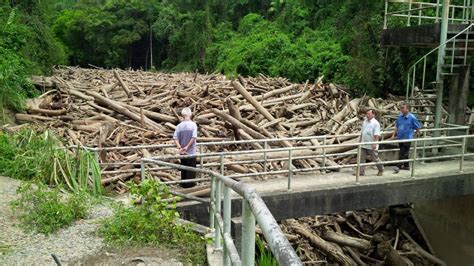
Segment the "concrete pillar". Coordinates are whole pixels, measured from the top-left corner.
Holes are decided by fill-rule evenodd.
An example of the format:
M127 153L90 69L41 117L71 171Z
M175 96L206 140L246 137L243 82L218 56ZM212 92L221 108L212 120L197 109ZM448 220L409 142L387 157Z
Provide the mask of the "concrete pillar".
M465 112L467 104L467 99L469 90L470 72L470 64L459 68L458 75L454 76L451 86L449 96L449 104L448 111L450 116L449 119L449 123L458 124L462 125L466 124L466 117Z
M474 206L474 195L455 197L438 200L419 202L415 203L415 212L421 225L427 236L429 241L438 257L443 260L449 265L455 265L459 266L468 265L472 266L474 262L474 212L471 207Z

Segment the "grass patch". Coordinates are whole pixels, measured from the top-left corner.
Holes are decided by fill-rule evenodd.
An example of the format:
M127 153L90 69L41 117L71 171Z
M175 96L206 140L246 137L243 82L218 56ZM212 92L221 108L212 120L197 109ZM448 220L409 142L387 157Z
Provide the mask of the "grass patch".
M161 199L166 198L169 194L166 186L152 179L147 179L139 184L127 183L130 189L130 193L134 199L141 199L142 204L132 207L118 206L113 217L104 220L99 232L102 237L109 243L113 245L158 245L179 250L184 261L202 265L206 264L205 241L204 237L199 235L186 226L177 224L176 221L179 215L175 207L176 203L161 202Z
M256 265L261 266L278 266L278 263L275 257L272 253L270 249L266 247L266 245L265 241L261 239L259 235L256 235L257 255Z
M20 195L20 198L12 202L11 206L14 212L19 214L19 218L23 226L28 229L32 229L37 232L48 234L52 233L63 227L70 225L73 221L84 218L90 205L90 200L88 194L84 193L74 193L65 195L61 192L59 187L51 189L41 183L23 182L16 192Z
M60 140L48 130L38 134L35 130L23 130L14 134L4 133L0 132L0 174L14 178L24 180L38 180L46 184L55 186L62 185L71 191L77 192L86 191L97 196L104 191L101 182L100 168L93 153L81 148L70 150L65 148Z

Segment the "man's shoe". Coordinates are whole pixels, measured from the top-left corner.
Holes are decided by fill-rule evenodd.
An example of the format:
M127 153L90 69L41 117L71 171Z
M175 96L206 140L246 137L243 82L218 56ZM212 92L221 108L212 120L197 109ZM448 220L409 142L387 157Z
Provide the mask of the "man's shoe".
M360 172L359 176L365 176L365 172ZM352 174L355 176L357 176L357 173L355 172Z
M377 176L383 176L383 169L382 171L378 171Z
M400 169L403 170L410 170L410 167L408 166L404 166Z

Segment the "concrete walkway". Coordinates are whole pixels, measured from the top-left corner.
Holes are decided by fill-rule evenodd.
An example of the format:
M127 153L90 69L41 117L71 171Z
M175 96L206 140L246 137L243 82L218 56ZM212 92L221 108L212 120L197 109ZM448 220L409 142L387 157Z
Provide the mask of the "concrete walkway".
M309 173L293 175L291 182L291 192L302 191L317 191L323 189L349 187L355 187L363 185L381 184L407 181L415 179L426 179L437 178L442 176L451 175L459 172L459 160L453 160L451 161L433 162L424 164L418 163L415 167L415 175L413 179L410 176L411 171L401 170L398 174L394 173L395 167L391 166L385 167L384 176L376 176L378 170L374 167L368 167L365 176L360 176L359 180L359 184L356 184L356 178L353 174L354 171L350 168L344 168L339 172L333 172L325 174L315 174ZM261 196L270 195L275 193L288 191L288 176L280 176L277 178L262 180L243 181L257 190ZM463 172L467 173L470 172L474 173L474 160L464 160Z

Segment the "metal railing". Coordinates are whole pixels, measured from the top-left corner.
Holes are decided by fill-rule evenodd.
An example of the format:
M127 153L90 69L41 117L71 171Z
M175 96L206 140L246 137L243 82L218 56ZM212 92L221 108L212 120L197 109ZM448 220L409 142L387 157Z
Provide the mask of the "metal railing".
M406 18L404 25L408 26L415 25L419 25L427 23L438 23L441 19L442 0L430 1L399 0L385 0L384 30L385 29L389 28L390 18ZM464 0L456 2L460 4L449 4L448 23L471 24L474 20L474 9L472 0ZM454 3L455 1L450 1Z
M142 158L142 174L145 170L144 163L150 163L174 169L199 172L211 176L212 180L210 208L210 225L214 230L214 245L215 249L223 249L223 259L224 265L254 265L255 261L255 244L256 222L260 227L264 236L268 243L272 252L280 265L302 265L300 260L295 251L281 230L278 224L259 195L256 190L245 184L234 180L224 174L223 156L221 156L221 169L220 173L214 171L189 167L150 158ZM238 253L231 235L231 190L234 191L243 198L242 205L242 240L241 257Z
M421 83L420 91L423 92L426 86L426 76L427 62L428 56L432 55L436 55L435 52L439 51L440 48L445 47L451 48L451 52L449 65L445 66L449 69L449 73L454 73L455 61L456 56L463 60L463 65L467 64L467 53L469 46L469 38L471 29L474 25L474 23L468 26L457 34L435 48L433 49L418 60L408 69L407 79L406 100L408 101L410 97L414 98L417 79L416 81L417 73L417 69L421 66L421 80L417 82ZM462 50L462 54L460 55L457 53L458 49ZM460 41L459 38L462 35L464 35L461 39ZM465 45L460 47L459 45Z
M359 183L359 172L361 166L372 166L378 163L361 163L360 153L363 145L369 144L360 142L344 143L333 143L345 140L357 140L361 133L334 135L229 141L206 142L197 144L200 153L190 156L163 156L147 158L142 158L139 163L124 162L106 163L100 163L102 167L110 165L140 165L140 169L132 169L113 171L103 171L102 174L116 174L126 172L141 172L141 178L145 178L146 170L152 174L156 171L184 170L197 172L208 176L189 180L162 182L168 184L202 181L211 181L211 196L209 200L175 192L171 193L181 197L206 203L210 205L210 224L214 231L214 244L217 249L224 249L224 262L228 265L253 265L254 252L255 230L255 219L259 225L273 253L282 265L297 265L301 264L293 249L279 228L277 223L256 191L243 183L233 180L255 176L286 175L288 179L288 189L291 189L291 182L294 174L305 172L322 172L344 168L356 168L356 174L355 182ZM426 128L421 130L421 137L411 140L383 140L390 132L382 132L382 140L376 143L390 145L405 142L411 142L412 155L410 159L385 161L380 164L389 164L405 162L412 163L411 172L413 178L416 170L416 162L424 163L431 160L459 158L460 162L459 171L463 170L464 157L474 156L474 153L466 153L466 144L468 139L474 136L469 134L469 126L462 126L444 123L445 128ZM243 227L242 256L238 255L230 234L231 190L243 197L242 214ZM155 149L174 148L174 144L159 144L157 145L144 145L115 147L85 148L96 153L120 150ZM263 164L263 171L250 173L226 174L226 167L234 165L246 165L248 164ZM166 161L191 157L199 158L199 165L195 168L183 166ZM429 149L452 148L461 148L459 153L452 155L427 156ZM219 150L232 147L235 149L257 143L263 145L263 150L248 149L220 152L209 152L204 150L209 146ZM295 161L313 159L320 160L320 166L307 168L296 168L292 166ZM356 156L357 160L355 164L336 165L328 163L332 159L350 156ZM295 147L269 148L274 145L278 145L283 141L291 141ZM270 167L275 162L286 162L287 169ZM381 153L397 151L398 147L378 151ZM344 150L335 153L329 151L333 148L344 148ZM443 133L442 137L430 137L436 132ZM259 159L244 157L250 155L261 155ZM299 153L308 150L314 151L308 155ZM305 143L315 143L316 140L320 145L305 145ZM449 136L461 133L461 136ZM156 166L146 167L150 164Z
M328 144L334 137L345 138L357 138L361 134L352 134L336 136L320 136L238 141L228 141L220 143L202 143L201 146L212 145L245 145L253 143L263 143L264 149L256 149L219 152L209 152L200 154L184 156L164 156L142 159L140 170L144 179L146 171L184 170L198 172L209 176L184 181L184 182L211 181L211 196L209 201L203 201L210 204L210 224L214 231L214 244L216 249L224 249L224 265L235 264L253 265L255 233L255 219L262 229L264 235L273 253L281 265L299 264L293 249L282 233L270 212L256 191L243 183L233 180L246 177L276 175L286 175L288 179L288 189L290 189L293 176L298 173L333 170L344 168L356 168L355 183L359 183L361 166L371 166L379 164L390 164L407 162L412 164L410 177L414 177L417 167L416 162L424 163L431 160L460 158L459 172L463 170L464 159L474 154L466 152L466 143L469 138L474 138L474 135L468 135L469 127L446 124L447 128L422 129L420 138L408 140L384 140L372 143L377 144L394 145L400 143L412 143L412 154L410 159L385 161L380 163L361 163L361 153L362 145L372 144L358 142L350 143ZM242 256L238 255L230 234L231 212L231 189L243 197L242 214L243 229ZM226 166L263 163L263 171L250 173L226 174ZM269 148L270 144L286 140L298 142L312 140L322 141L320 145L301 146L277 148ZM192 157L200 159L201 163L197 168L183 166L166 161ZM445 155L427 156L427 151L431 149L452 148L460 147L460 153ZM326 164L329 160L343 156L357 156L357 163L342 165ZM294 162L308 159L320 159L321 165L317 167L303 168L292 167ZM266 166L276 162L287 162L288 167L284 169L271 169ZM333 148L347 148L347 151L332 153L328 152ZM446 136L438 137L429 137L429 133L442 132ZM301 155L300 151L315 151L309 155ZM147 164L154 164L161 167L147 169ZM399 149L397 148L378 151L381 153L394 151ZM255 159L252 155L261 155L259 159ZM179 181L164 182L165 183L183 183ZM455 132L462 135L452 136ZM382 132L383 136L390 132ZM195 196L188 199L196 200Z
M163 161L176 160L184 158L199 158L207 163L197 166L200 168L219 168L222 172L226 166L237 165L244 165L260 163L263 164L263 172L258 172L234 174L228 174L227 177L238 179L248 177L288 174L288 189L291 189L291 178L294 173L322 171L358 167L358 164L330 165L325 165L329 158L338 158L359 155L360 146L368 144L359 142L332 144L328 144L327 140L332 139L336 137L348 139L357 139L361 134L345 134L347 135L301 137L239 141L243 144L254 143L267 143L266 147L268 147L268 143L285 141L317 140L323 142L318 145L305 145L301 146L258 149L243 150L220 152L210 152L202 154L189 155L185 156L181 155L171 155L155 157L150 159ZM435 149L458 147L462 146L462 137L470 138L468 126L460 126L449 124L444 124L450 127L442 128L434 128L424 129L420 131L420 137L412 140L383 140L376 143L379 144L395 144L407 142L412 142L416 144L411 149L416 149L423 154L417 160L426 161L437 159L442 159L442 157L426 157L428 151ZM322 166L307 168L297 168L291 167L296 160L317 159L322 160ZM285 162L288 169L280 169L273 171L269 171L268 165L275 162ZM398 148L378 150L380 154L396 151L398 151ZM207 181L211 178L197 178L192 180L186 180L185 182ZM342 152L330 153L328 151L335 148L345 148ZM151 168L155 171L173 170L165 167L163 168ZM391 164L403 161L395 160L397 161L386 161L381 164ZM441 137L431 137L430 134L440 132ZM172 181L163 183L167 184L172 184L183 183L180 181ZM463 132L463 136L448 136L455 133ZM382 137L392 132L382 132ZM311 155L306 155L308 150L312 151ZM453 141L461 138L461 141L457 142ZM142 163L141 168L146 166ZM420 141L422 146L418 147ZM300 154L305 152L305 156ZM255 159L259 155L260 159ZM412 162L411 159L406 162Z

